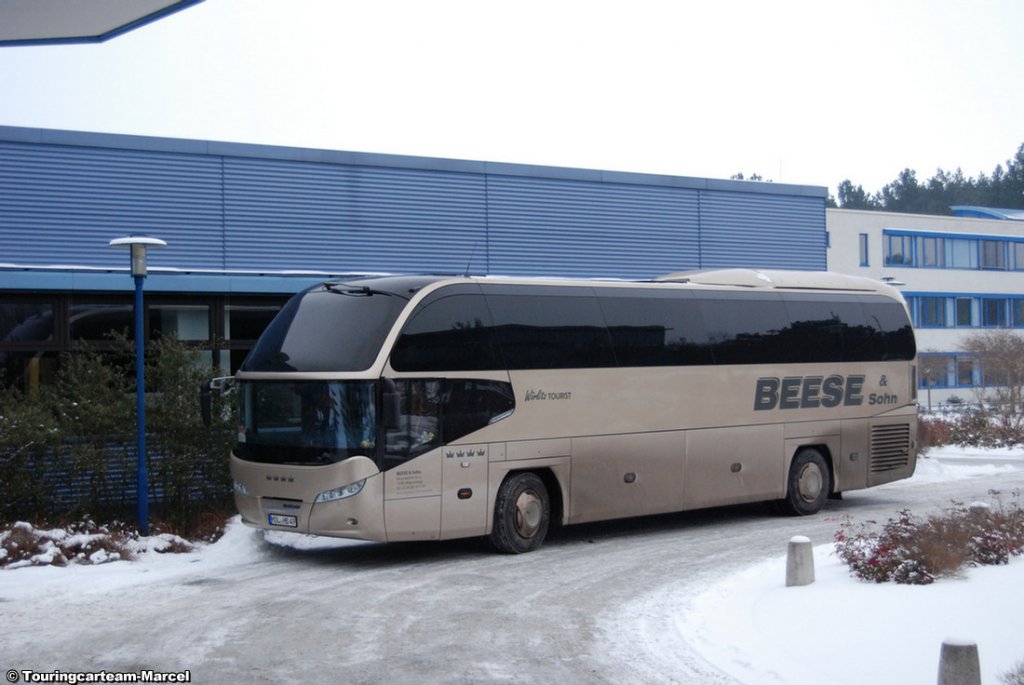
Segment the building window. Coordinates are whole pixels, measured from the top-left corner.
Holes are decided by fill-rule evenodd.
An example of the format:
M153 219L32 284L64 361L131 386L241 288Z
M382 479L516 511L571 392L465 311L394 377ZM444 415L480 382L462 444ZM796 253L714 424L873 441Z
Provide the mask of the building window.
M919 318L921 327L945 327L945 298L939 297L921 297L919 306L920 310Z
M868 243L868 234L862 232L859 236L859 250L860 266L865 267L869 266Z
M210 337L210 305L158 304L153 304L148 307L149 321L149 336L155 339L161 336L173 335L180 341L208 341Z
M893 235L887 235L886 239L885 264L889 266L910 266L913 264L912 253L913 239L911 236Z
M39 302L27 301L21 302L9 301L0 303L0 342L7 344L52 341L54 337L54 306L52 302Z
M957 358L956 362L957 386L962 387L971 387L974 385L973 378L973 369L974 367L973 360L968 358Z
M918 254L919 260L918 266L934 268L941 268L945 265L944 252L944 242L943 238L933 237L923 237L919 239L919 250Z
M1013 268L1016 270L1024 270L1024 242L1012 242L1011 247L1014 258L1014 264Z
M232 374L239 368L263 331L281 308L281 301L254 301L242 303L236 301L223 305L222 335L228 347L218 354L218 366L225 366Z
M130 341L134 336L135 324L133 302L126 298L121 302L107 302L84 299L78 300L72 299L69 312L70 334L72 342L111 342L114 334L125 335Z
M998 387L1003 387L1007 385L1009 378L1008 373L1004 370L990 370L982 366L980 370L982 377L982 385L987 388Z
M949 258L948 262L949 266L956 268L972 269L977 268L977 251L974 246L973 241L965 239L951 239L946 241L948 245Z
M5 296L0 301L0 389L6 385L13 385L33 393L43 384L52 383L57 366L61 341L66 335L62 313L68 311L53 298Z
M1002 298L982 298L981 302L982 306L982 326L987 327L1006 327L1007 300Z
M1013 327L1024 327L1024 299L1012 299L1011 303L1013 315Z
M958 297L955 304L956 310L956 326L961 327L969 327L973 325L972 320L972 302L973 298L962 297Z
M55 381L64 354L76 351L83 343L100 352L116 348L115 336L124 335L130 343L134 336L134 305L130 296L105 295L82 293L44 296L21 294L3 294L0 298L0 387L13 386L32 392ZM173 335L200 353L200 362L235 372L262 332L287 299L287 295L269 296L198 297L187 294L174 295L154 293L147 298L145 319L146 339L155 340L167 335Z
M1006 242L994 240L979 240L980 266L981 269L997 270L1006 270Z
M920 380L922 388L944 388L949 387L949 371L953 366L953 357L946 355L922 355L920 359Z

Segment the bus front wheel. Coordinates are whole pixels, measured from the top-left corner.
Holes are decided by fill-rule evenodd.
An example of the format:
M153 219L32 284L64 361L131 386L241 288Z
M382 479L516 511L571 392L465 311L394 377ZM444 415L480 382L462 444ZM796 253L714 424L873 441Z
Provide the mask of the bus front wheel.
M822 509L831 490L831 475L825 458L819 450L814 448L804 448L797 453L792 462L788 479L786 496L781 502L784 511L792 515L801 516L814 514Z
M533 473L526 472L509 475L501 485L496 498L493 527L490 539L493 545L500 551L507 553L520 553L532 551L540 547L547 534L550 518L550 501L547 489L541 479Z

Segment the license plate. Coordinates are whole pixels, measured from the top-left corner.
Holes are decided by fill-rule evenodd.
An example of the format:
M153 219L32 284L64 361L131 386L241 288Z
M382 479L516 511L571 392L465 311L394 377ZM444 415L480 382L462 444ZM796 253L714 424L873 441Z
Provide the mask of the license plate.
M272 513L268 515L268 524L276 526L290 527L294 528L297 527L297 517L293 515L288 515Z

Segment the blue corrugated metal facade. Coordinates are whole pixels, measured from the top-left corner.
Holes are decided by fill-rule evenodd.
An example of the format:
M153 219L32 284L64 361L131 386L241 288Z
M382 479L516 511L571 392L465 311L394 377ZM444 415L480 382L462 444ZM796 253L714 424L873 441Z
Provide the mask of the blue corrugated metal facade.
M167 240L169 248L150 253L150 267L220 271L431 272L464 272L527 275L644 278L679 270L733 266L814 270L826 267L825 188L382 155L0 127L0 264L117 267L125 261L106 247L111 238L139 232ZM203 288L217 289L217 282L206 277Z

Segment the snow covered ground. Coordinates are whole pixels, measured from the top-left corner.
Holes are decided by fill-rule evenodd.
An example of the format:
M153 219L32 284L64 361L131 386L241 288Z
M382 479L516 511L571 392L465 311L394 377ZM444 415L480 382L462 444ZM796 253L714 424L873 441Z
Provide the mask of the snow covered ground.
M930 586L877 585L854 580L835 556L830 543L815 546L816 582L806 587L784 588L785 558L781 556L761 561L717 580L678 586L666 585L608 617L610 635L641 636L653 651L671 652L684 642L707 666L705 672L722 674L721 681L753 684L888 683L898 684L935 682L941 643L949 637L978 643L984 684L998 685L999 676L1024 658L1024 646L1019 629L1024 612L1024 559L1015 559L1007 566L970 569L961 579L942 579ZM140 553L138 561L63 567L35 567L0 571L0 602L23 624L31 619L35 598L42 608L61 602L62 597L82 605L114 594L173 585L193 589L214 576L244 574L247 567L280 558L274 547L317 548L351 547L368 543L257 532L234 521L221 540L189 554ZM1024 450L969 450L944 448L923 459L913 480L881 487L878 491L928 487L938 483L1024 471ZM646 629L632 618L671 612L677 632ZM664 682L685 682L687 676L661 671ZM14 640L9 652L0 645L0 657L17 654ZM478 568L491 562L479 558L470 562Z
M1008 566L969 568L962 579L941 579L929 586L874 584L853 579L830 543L814 546L816 583L802 587L784 587L786 564L785 556L768 560L725 579L699 595L671 598L682 608L676 626L683 637L703 658L742 683L802 685L871 683L875 685L935 682L942 642L949 639L968 640L978 645L983 682L992 684L1024 658L1024 642L1019 629L1024 618L1024 558L1013 558ZM948 447L934 450L920 462L912 482L920 485L1024 469L1024 450L990 450Z

